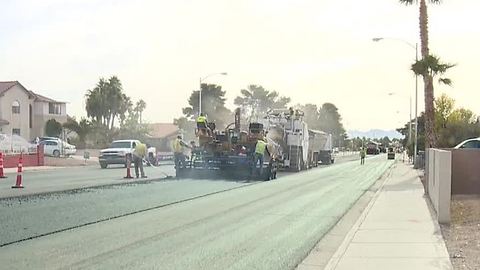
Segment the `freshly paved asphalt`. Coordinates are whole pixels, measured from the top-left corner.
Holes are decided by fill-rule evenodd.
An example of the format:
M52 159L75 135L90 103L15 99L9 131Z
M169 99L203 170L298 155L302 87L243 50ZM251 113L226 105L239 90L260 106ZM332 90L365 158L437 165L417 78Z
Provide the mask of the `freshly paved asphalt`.
M384 173L392 163L382 155L367 159L366 165L361 166L356 162L347 162L295 174L289 174L270 182L246 182L197 180L159 181L78 190L74 191L0 200L0 225L0 261L5 269L49 268L136 269L293 269L315 244L370 185Z

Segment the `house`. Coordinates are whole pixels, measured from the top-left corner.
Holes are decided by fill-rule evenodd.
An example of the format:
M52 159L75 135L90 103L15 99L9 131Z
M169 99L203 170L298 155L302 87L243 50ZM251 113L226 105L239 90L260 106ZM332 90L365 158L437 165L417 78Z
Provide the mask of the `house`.
M167 152L171 151L171 141L175 139L175 138L180 132L179 128L175 125L170 123L154 123L149 125L149 143L157 147L157 151L162 151Z
M53 119L61 123L67 122L66 103L54 100L26 89L22 84L17 81L0 81L0 133L9 134L14 134L19 135L27 140L31 140L37 137L45 135L45 125L48 120Z

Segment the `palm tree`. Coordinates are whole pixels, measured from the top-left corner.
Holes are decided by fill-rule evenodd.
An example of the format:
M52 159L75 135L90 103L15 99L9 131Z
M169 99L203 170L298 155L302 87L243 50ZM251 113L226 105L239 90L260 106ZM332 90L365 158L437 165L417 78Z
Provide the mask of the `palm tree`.
M142 114L146 107L146 102L143 100L141 99L137 102L136 107L136 112L138 113L139 117L139 122L142 123Z
M426 140L425 144L426 148L433 147L436 145L436 140L434 130L434 98L433 77L427 72L420 74L423 77L425 93L424 95L425 103L425 116ZM419 3L419 23L420 29L421 51L422 59L426 59L429 55L428 22L427 1L433 4L439 4L443 1L439 0L398 0L402 3L407 5L411 5L415 3Z

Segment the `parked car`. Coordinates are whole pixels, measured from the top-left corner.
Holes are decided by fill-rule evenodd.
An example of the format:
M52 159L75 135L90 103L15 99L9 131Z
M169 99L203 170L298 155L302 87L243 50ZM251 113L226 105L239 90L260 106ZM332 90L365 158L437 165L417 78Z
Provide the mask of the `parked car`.
M44 146L44 154L48 156L60 157L63 153L64 156L68 156L73 155L76 153L76 148L75 146L62 141L58 139L56 140L43 140L38 143Z
M455 149L466 149L464 148L473 149L480 149L480 137L476 138L468 139L460 143L453 148Z

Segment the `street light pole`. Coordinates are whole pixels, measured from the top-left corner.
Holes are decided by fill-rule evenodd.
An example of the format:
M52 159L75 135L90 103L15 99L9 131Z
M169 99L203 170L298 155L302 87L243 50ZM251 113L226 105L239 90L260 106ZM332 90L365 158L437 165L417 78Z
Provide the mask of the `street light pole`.
M213 73L206 76L202 78L203 77L200 77L199 82L199 109L198 114L199 116L202 112L202 82L206 79L212 76L217 75L228 75L228 73L226 72L223 72L219 73Z
M415 166L417 154L418 148L418 75L415 75L415 123L414 144L414 151L413 162ZM382 40L387 39L399 41L407 45L415 50L415 60L417 63L418 59L418 43L413 44L402 39L394 38L377 37L372 39L374 42L378 42ZM410 129L411 127L411 116L410 118Z
M408 124L409 130L408 136L409 135L408 139L408 143L411 143L412 141L412 129L413 131L412 124L412 99L411 95L408 97L409 101L409 120ZM395 94L395 92L391 92L387 94L390 96L396 95ZM407 98L404 96L399 96L402 97ZM397 112L398 114L398 111Z
M418 107L418 76L419 75L415 74L415 124L414 143L414 158L413 162L415 166L416 165L418 146L418 111L417 113ZM416 63L418 60L418 43L416 43L415 45Z

